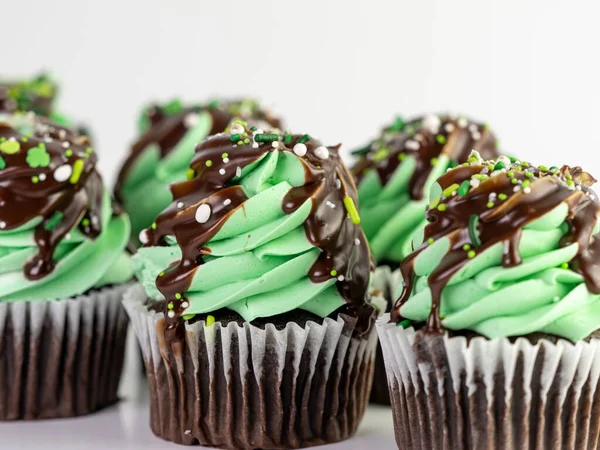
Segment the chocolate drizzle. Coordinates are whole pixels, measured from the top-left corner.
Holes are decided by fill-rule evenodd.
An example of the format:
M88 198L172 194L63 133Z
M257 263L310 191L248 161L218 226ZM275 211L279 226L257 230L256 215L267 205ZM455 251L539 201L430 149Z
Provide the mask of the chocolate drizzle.
M433 167L441 155L446 155L455 165L465 161L472 150L478 151L486 159L497 158L496 139L487 126L456 117L431 115L414 119L406 123L399 117L394 124L384 129L381 136L364 149L355 153L363 155L353 170L359 183L367 171L376 170L383 186L387 184L404 158L409 155L416 156L416 166L409 184L409 193L412 200L422 200L424 187Z
M39 251L24 267L25 276L31 280L37 280L49 274L54 268L53 254L56 248L63 238L76 226L86 235L92 239L101 233L101 209L103 194L102 180L95 168L97 156L93 152L88 138L70 129L59 126L32 113L0 117L0 230L13 230L41 216L42 220L35 228L35 240Z
M212 127L208 135L213 135L224 131L233 118L237 117L254 122L265 122L271 127L279 128L281 124L280 120L269 111L262 108L255 102L251 100L217 103L184 107L176 101L164 106L152 105L144 113L143 122L147 123L147 128L142 135L133 145L131 151L120 170L115 188L115 195L118 200L122 200L121 193L124 183L136 161L150 144L156 144L159 148L161 158L165 158L175 147L188 131L196 115L203 112L208 112L212 118Z
M588 289L594 293L600 293L600 246L597 236L592 235L600 208L600 203L595 194L589 187L595 180L578 168L563 167L560 171L556 168L536 167L517 161L511 164L508 158L502 157L496 162L483 162L477 155L474 160L448 172L437 180L445 194L433 201L426 213L429 223L425 228L424 243L406 258L401 265L401 272L405 283L403 291L392 312L391 319L394 323L402 320L400 309L411 296L415 283L414 261L420 253L437 240L444 237L450 239L450 247L428 279L432 297L432 306L426 329L433 334L443 331L439 314L442 291L449 281L470 259L499 242L503 243L502 265L510 268L521 263L518 247L523 227L565 202L569 208L568 218L569 230L561 242L561 246L579 243L578 252L569 265L571 269L583 275Z
M337 276L337 285L341 295L348 303L348 313L357 315L362 331L366 332L372 324L373 308L366 303L370 266L370 254L361 228L351 221L344 205L344 198L349 197L356 203L356 190L351 176L339 157L338 147L323 147L318 141L307 136L296 135L256 134L245 127L246 138L233 145L231 134L219 134L198 145L191 167L195 178L171 186L174 201L157 219L155 223L146 233L146 246L167 245L166 236L174 236L182 252L182 259L176 262L156 280L157 287L167 301L167 338L175 336L183 330L181 316L185 314L187 303L185 296L196 270L203 262L203 255L211 253L206 245L238 208L243 208L247 198L241 187L236 184L243 168L259 160L269 151L290 152L299 142L307 152L299 158L304 167L306 184L291 189L282 202L282 210L289 215L308 200L312 199L312 209L304 225L307 237L322 253L309 272L310 279L318 284ZM208 212L199 223L197 215L200 207ZM260 142L260 136L276 136L274 141Z

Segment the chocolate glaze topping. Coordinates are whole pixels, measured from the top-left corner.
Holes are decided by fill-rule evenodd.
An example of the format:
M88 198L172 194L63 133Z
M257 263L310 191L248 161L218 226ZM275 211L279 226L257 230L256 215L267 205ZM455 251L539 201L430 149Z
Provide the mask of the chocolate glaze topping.
M234 117L238 117L253 122L266 122L270 127L281 128L281 121L268 110L262 108L259 104L252 100L245 100L219 103L213 102L207 105L198 105L185 107L176 99L165 106L153 105L146 109L142 118L145 129L143 134L133 145L131 151L120 170L115 188L115 197L121 201L120 194L122 187L134 164L148 146L152 144L157 144L162 158L166 157L174 148L187 132L189 127L193 126L195 116L202 112L207 112L212 116L213 124L209 135L223 132Z
M46 74L41 74L31 80L9 81L0 81L0 112L28 111L32 111L43 116L49 116L52 110L52 106L57 92L57 87L49 78Z
M91 238L98 236L101 231L101 209L103 194L102 180L95 168L97 156L93 152L88 138L70 129L59 126L32 113L0 116L0 230L13 230L38 217L43 219L35 229L35 240L39 251L24 267L25 276L31 280L39 279L49 274L54 268L53 254L57 246L69 231L78 226L83 233ZM12 124L6 122L8 116Z
M362 156L353 171L359 183L368 170L376 170L383 186L387 184L403 159L408 155L416 156L417 165L410 181L409 194L413 200L422 200L424 193L424 186L434 166L441 155L447 155L455 165L465 161L472 150L477 150L485 159L492 159L498 156L496 148L496 138L486 125L473 122L461 117L430 115L413 119L406 123L400 118L383 130L380 137L364 148L353 153Z
M499 242L504 244L503 267L511 267L521 263L518 247L524 226L554 209L563 202L569 206L568 220L569 230L561 242L562 246L579 243L578 253L569 264L570 269L582 274L589 290L594 293L600 293L600 239L592 235L600 209L600 202L590 187L596 180L578 167L547 168L543 166L534 167L525 162L511 161L505 157L486 162L480 159L478 154L473 154L467 163L448 172L437 180L443 191L442 196L433 200L426 213L429 223L425 228L424 243L406 258L401 265L402 276L405 281L402 294L395 304L391 317L392 323L401 321L400 307L409 299L413 290L415 278L414 263L418 255L436 240L445 237L450 239L450 248L434 271L429 275L428 282L432 296L432 308L426 327L427 332L436 333L443 331L439 314L442 291L454 274L479 253Z
M338 147L323 147L320 142L305 135L258 133L237 123L234 134L219 134L198 145L191 167L193 179L170 186L175 200L158 218L147 232L146 246L166 245L166 236L174 236L182 252L182 259L173 263L156 281L157 287L171 306L165 313L168 321L167 334L174 334L183 322L180 318L188 305L184 295L188 289L196 270L203 262L203 255L211 254L207 244L236 210L243 207L247 198L243 190L236 182L243 168L256 161L270 151L295 152L305 168L305 185L292 188L283 201L282 208L287 213L292 213L308 199L312 199L312 209L304 225L307 238L323 252L308 273L311 280L317 283L338 277L337 286L341 295L348 303L348 311L359 318L359 326L366 332L371 325L374 309L366 303L370 268L370 254L362 229L352 220L345 204L357 205L356 189L351 175L339 157ZM197 219L197 210L209 207L209 218L201 224Z

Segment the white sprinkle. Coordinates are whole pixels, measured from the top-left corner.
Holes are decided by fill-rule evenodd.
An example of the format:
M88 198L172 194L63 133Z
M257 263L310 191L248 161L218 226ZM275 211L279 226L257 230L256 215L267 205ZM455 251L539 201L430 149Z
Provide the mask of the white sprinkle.
M335 179L335 184L337 189L341 189L342 185L341 180L338 178Z
M144 245L148 243L149 241L147 233L147 230L142 230L139 234L139 241Z
M69 179L72 173L72 168L70 165L66 164L65 165L59 166L54 172L54 179L58 182L63 182Z
M298 143L294 145L293 150L293 151L297 156L302 157L307 154L307 148L305 144L303 143Z
M209 205L205 203L200 205L197 209L195 214L195 218L198 223L206 223L209 219L211 215L211 210L210 205Z
M277 141L273 141L271 145L272 145L273 148L278 148L279 146L279 142Z
M441 125L441 121L439 117L436 115L428 115L423 119L422 126L433 134L437 134Z
M53 140L51 137L48 136L44 138L44 140L46 143L50 143L54 141Z
M481 137L481 133L480 133L477 131L471 134L473 140L479 140Z
M339 275L337 279L341 282L345 280L345 277L343 275Z
M326 202L326 205L333 209L335 209L336 205L330 201L328 199Z
M354 242L356 246L359 246L361 242L360 243L360 239L356 238Z
M531 192L531 188L529 187L524 188L523 190L525 194L529 194Z
M321 159L328 159L329 157L329 150L324 146L320 146L316 148L314 152L317 157Z
M460 128L466 128L468 124L468 121L463 117L462 117L458 119L457 123Z
M414 140L408 140L407 142L406 140L405 147L406 149L415 151L419 149L420 147L420 143Z
M230 133L233 134L240 134L244 133L245 129L244 128L241 124L235 123L231 125L230 129Z
M45 181L46 179L47 178L45 173L40 173L38 177L40 181Z
M521 190L521 186L520 185L516 185L513 189L513 193L514 191L515 193Z
M184 203L180 201L180 202L177 203L177 207L180 209L182 209L184 207Z
M494 201L492 200L496 199L497 195L495 192L491 192L493 193L490 193L488 197L488 201Z
M423 142L424 138L425 137L421 134L419 133L414 135L414 139L415 139L420 142Z
M265 132L261 129L258 129L254 131L253 134L253 135L262 134Z
M62 140L64 140L66 138L66 134L67 134L65 130L61 129L58 134L59 134L59 138Z
M7 225L5 221L0 221L0 229L2 229L6 228Z
M252 146L254 149L259 148L259 144L255 142Z
M185 430L184 434L189 435L191 435L191 430Z
M473 188L477 188L480 184L480 180L474 178L470 180L470 184Z
M478 132L479 130L477 125L476 124L473 124L469 125L468 129L473 133Z
M231 200L229 199L225 199L223 203L225 206L229 206L231 204Z
M447 133L450 133L454 131L455 127L452 123L447 123L444 128Z
M64 142L62 142L62 144L63 148L68 149L70 145L70 143L66 141Z
M191 128L195 126L198 122L199 118L198 114L194 113L189 113L184 117L184 121L183 121L186 128Z
M240 168L239 165L236 169L236 176L239 177L241 176L242 172L241 166Z
M507 167L509 167L511 164L511 162L509 158L505 156L500 156L497 158L497 162L501 162Z
M186 301L185 301L181 303L181 307L185 309L185 308L189 307L189 303Z
M226 157L222 159L223 163L227 164L229 162L229 158Z
M67 240L70 240L71 238L71 233L67 233L65 236L66 241Z
M220 175L225 175L226 172L224 168L221 168L219 171Z
M171 310L172 311L168 311L168 314L167 312L169 318L174 318L175 316L175 312Z
M98 226L99 220L97 216L96 216L92 216L91 219L91 223L96 226L97 224Z

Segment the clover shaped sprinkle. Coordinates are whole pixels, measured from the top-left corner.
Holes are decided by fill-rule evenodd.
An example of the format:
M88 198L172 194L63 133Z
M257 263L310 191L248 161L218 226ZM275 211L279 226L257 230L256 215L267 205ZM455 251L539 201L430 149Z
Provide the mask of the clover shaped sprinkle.
M47 167L50 162L50 156L46 150L45 145L41 144L36 147L29 149L27 155L26 160L29 166L33 168L40 167Z

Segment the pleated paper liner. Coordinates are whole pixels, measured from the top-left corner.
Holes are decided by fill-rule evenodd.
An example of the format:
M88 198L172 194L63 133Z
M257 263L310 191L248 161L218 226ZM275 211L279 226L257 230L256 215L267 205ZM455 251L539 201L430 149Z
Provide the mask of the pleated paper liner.
M186 323L185 341L171 343L164 340L164 315L148 310L146 296L141 286L136 286L126 293L124 302L142 349L148 376L151 399L151 428L158 437L182 444L196 444L225 448L297 448L336 442L349 438L355 433L367 406L371 386L377 337L374 326L365 338L354 337L356 319L341 315L337 320L325 319L322 325L309 321L304 328L292 322L279 331L270 323L264 329L245 323L242 327L233 321L224 327L219 322L207 327L204 322Z
M127 285L100 289L75 298L54 301L22 302L0 302L0 420L27 420L72 417L87 414L114 403L118 400L117 391L123 365L125 342L128 320L121 303Z
M395 295L396 289L401 280L401 275L399 270L392 271L389 266L378 266L372 278L371 289L379 290L385 298L387 303L385 313L389 311L395 299ZM384 362L383 353L380 345L378 343L376 353L373 385L370 398L370 402L375 404L388 405L391 403Z
M383 317L377 324L385 358L392 401L395 431L398 449L453 449L578 450L599 448L600 422L600 391L597 387L600 376L600 340L594 339L573 344L561 338L555 343L543 338L534 343L526 338L489 340L481 336L472 338L427 335L387 323L390 317Z

